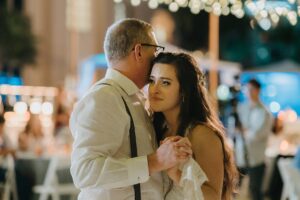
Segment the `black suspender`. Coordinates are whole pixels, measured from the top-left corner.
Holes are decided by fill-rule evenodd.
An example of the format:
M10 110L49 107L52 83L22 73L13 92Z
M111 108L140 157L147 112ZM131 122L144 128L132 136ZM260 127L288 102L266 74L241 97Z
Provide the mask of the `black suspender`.
M130 136L129 135L130 139L131 155L132 159L133 157L137 157L137 148L136 139L135 128L132 116L128 107L123 97L122 98L123 101L127 112L130 117L130 130L129 128ZM138 184L135 184L134 186L135 200L141 200L141 190L139 182Z
M137 149L136 138L134 122L131 114L127 104L124 98L121 96L125 106L127 114L129 115L130 119L130 125L129 134L130 144L131 154L131 158L137 157ZM141 192L140 183L134 185L135 200L141 200ZM99 83L105 85L110 85L111 87L111 84L105 83Z

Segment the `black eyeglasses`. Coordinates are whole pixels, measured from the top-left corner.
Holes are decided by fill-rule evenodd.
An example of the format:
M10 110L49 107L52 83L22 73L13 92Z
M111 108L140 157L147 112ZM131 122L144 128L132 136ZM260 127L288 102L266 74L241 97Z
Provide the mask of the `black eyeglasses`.
M156 52L163 52L165 48L165 47L158 45L149 44L145 43L141 43L142 46L146 46L155 47L156 48Z
M158 45L151 44L145 43L141 43L141 46L146 46L153 47L157 48L155 50L155 55L157 55L165 50L165 47ZM134 49L135 48L131 49L134 50Z

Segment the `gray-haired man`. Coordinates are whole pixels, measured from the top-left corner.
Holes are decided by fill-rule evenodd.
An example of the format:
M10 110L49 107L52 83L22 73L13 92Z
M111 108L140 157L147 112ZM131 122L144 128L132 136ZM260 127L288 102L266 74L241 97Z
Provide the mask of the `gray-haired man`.
M79 102L72 114L70 126L74 140L72 158L71 173L75 184L81 191L78 199L92 199L111 200L134 199L136 192L132 185L140 183L141 196L143 200L158 200L163 199L163 189L160 171L167 169L186 159L191 153L189 142L179 137L161 146L156 150L157 146L154 131L150 120L138 95L139 90L147 83L151 65L151 61L162 47L157 44L152 28L148 23L134 19L124 19L112 25L107 31L104 44L104 49L109 65L105 78L96 83ZM130 115L132 115L136 139L138 156L132 159L130 143L133 142L129 139L131 123ZM183 147L178 152L178 146ZM129 111L125 108L127 104Z

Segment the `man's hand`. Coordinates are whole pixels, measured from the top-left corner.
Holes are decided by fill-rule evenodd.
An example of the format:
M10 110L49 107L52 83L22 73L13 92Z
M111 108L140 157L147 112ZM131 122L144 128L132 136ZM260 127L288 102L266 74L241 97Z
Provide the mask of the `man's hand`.
M164 141L161 142L161 146L158 148L156 152L148 156L149 173L152 174L153 172L162 171L173 167L180 163L185 162L192 154L191 144L187 137L185 138L178 136L167 137Z

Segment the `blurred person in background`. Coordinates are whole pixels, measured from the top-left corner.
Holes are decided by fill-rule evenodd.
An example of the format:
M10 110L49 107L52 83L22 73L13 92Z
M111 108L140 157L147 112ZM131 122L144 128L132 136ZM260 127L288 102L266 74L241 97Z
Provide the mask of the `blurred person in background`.
M151 68L151 61L163 47L158 45L151 25L143 21L135 19L123 19L110 26L105 34L104 49L109 67L104 78L96 83L76 105L70 118L70 126L74 141L71 159L71 172L75 185L81 190L78 199L83 200L90 199L113 200L138 199L149 200L162 200L164 195L161 171L173 167L189 158L192 153L188 139L177 136L164 143L158 149L153 126L140 98L140 90L148 81ZM136 146L137 157L132 154L135 150L134 146Z
M5 120L5 119L1 114L0 117L0 182L4 182L5 181L6 167L3 163L3 158L4 160L6 156L10 155L14 157L15 157L15 150L13 147L11 142L9 138L6 134L4 130Z
M55 116L55 122L54 137L55 143L58 148L64 148L62 149L66 152L70 152L73 141L73 140L69 126L70 113L68 109L61 104L58 104L57 113Z
M240 125L238 129L235 142L236 150L236 159L237 165L242 173L247 173L249 176L249 187L251 198L254 200L263 200L263 195L262 188L264 176L265 168L265 152L268 138L271 133L272 127L272 116L270 113L262 103L259 97L261 89L261 85L256 79L251 79L247 84L247 92L249 101L243 104L238 104L238 116L240 121Z
M234 163L233 156L233 151L229 147L226 141L224 129L216 114L213 110L209 103L205 86L204 76L198 68L194 59L187 54L181 53L161 53L153 60L153 66L149 81L149 95L150 109L154 112L153 116L153 120L158 140L164 140L162 143L168 140L167 137L178 135L184 137L188 137L192 143L193 159L182 165L184 166L177 166L167 170L168 175L172 181L170 184L170 191L167 195L167 200L197 199L214 200L231 200L237 186L238 176L238 172ZM195 180L186 180L191 182L184 184L186 176L184 170L185 166L194 169L192 175Z
M74 99L70 97L73 96L62 86L58 86L58 93L56 97L56 102L55 104L57 105L54 120L54 144L56 149L60 151L62 151L68 154L70 153L72 147L73 141L72 135L69 126L70 115L74 105Z
M46 147L44 143L44 136L42 128L42 125L38 115L31 115L25 127L24 131L19 134L18 143L18 150L23 153L35 155L39 156L42 155L42 154Z

